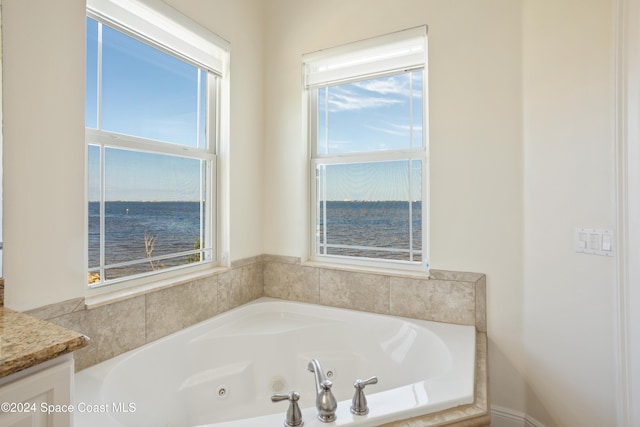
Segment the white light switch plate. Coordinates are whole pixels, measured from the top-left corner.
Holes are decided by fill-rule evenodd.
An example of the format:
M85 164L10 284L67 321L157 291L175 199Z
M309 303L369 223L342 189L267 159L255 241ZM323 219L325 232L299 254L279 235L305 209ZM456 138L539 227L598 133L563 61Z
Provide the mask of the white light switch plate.
M575 233L575 252L605 256L615 256L615 245L613 232L612 230L589 228L576 228Z

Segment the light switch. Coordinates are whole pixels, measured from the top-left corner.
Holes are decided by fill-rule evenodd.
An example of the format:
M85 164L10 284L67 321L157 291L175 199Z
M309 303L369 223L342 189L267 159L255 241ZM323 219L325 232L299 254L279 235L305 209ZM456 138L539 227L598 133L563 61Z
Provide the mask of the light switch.
M589 228L575 228L575 235L574 246L576 252L590 254L606 256L614 256L614 238L612 230Z
M588 242L589 238L589 234L587 233L577 231L576 247L578 249L586 249L587 247Z

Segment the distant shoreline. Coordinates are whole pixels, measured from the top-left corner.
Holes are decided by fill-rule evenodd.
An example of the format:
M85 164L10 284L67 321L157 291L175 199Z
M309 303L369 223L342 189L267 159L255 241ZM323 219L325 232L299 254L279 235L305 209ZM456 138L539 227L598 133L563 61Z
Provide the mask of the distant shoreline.
M106 200L105 203L200 203L205 201L193 200ZM90 199L89 203L100 203L100 201L91 201Z
M105 203L204 203L204 201L194 200L106 200ZM410 201L406 200L326 200L326 202L355 203L385 203L389 202L396 203L420 203L423 201L417 200ZM91 201L90 199L89 203L100 203L100 201Z

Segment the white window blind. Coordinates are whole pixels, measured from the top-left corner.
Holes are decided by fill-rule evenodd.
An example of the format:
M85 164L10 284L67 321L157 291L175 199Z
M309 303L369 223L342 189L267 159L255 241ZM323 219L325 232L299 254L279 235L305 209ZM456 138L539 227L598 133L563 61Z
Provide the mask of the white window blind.
M420 26L405 30L303 55L303 60L305 76L305 88L310 88L340 84L352 81L395 73L405 70L424 67L426 63L426 48L427 26Z
M186 58L221 76L226 72L230 46L228 42L205 28L195 23L167 4L159 0L87 0L87 10L97 18L117 28L134 34L146 41L151 40L173 53Z

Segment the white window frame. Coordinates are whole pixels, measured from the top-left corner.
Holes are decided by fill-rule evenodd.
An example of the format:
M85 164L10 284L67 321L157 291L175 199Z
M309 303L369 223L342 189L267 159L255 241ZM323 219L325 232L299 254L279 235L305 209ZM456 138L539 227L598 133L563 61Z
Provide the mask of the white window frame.
M189 264L111 280L87 286L90 291L99 293L106 288L114 290L138 285L165 278L178 278L191 273L211 269L217 266L229 266L228 163L230 87L229 76L229 43L185 17L162 1L156 0L87 0L87 16L99 22L205 71L207 82L207 139L205 147L191 147L100 130L100 111L98 111L98 129L87 128L85 135L87 151L90 145L100 147L101 216L100 233L104 237L104 149L114 148L194 159L204 161L207 166L202 179L206 191L203 216L204 238L200 240L212 242L210 248L202 248L202 252L209 250L211 254L207 259L193 265ZM104 276L104 266L104 238L101 238L100 275ZM102 94L98 77L98 109ZM85 264L88 270L88 245L85 252L87 258ZM172 254L166 257L174 257L182 254Z
M307 118L306 126L309 154L309 211L310 215L309 232L309 257L311 261L330 264L342 264L366 268L398 269L416 271L428 271L429 265L429 201L428 183L429 167L428 144L428 86L426 26L422 26L303 55L304 97L304 106ZM319 254L317 230L316 231L318 204L316 169L318 165L367 163L399 160L413 161L419 159L422 163L422 260L418 262ZM317 140L318 132L317 114L318 102L318 89L382 77L400 74L411 71L422 71L422 119L423 127L421 146L407 149L383 151L375 151L330 155L319 153Z

